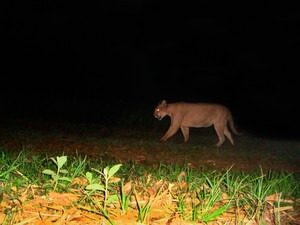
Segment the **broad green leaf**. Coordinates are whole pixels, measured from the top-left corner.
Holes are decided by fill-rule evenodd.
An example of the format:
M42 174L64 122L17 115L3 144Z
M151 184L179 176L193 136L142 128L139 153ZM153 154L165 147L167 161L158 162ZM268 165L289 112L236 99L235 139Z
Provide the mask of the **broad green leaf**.
M112 194L114 195L110 195L107 200L107 204L111 203L115 201L118 201L119 199L117 194Z
M60 169L62 170L58 171L64 174L68 173L68 171L64 169Z
M62 180L70 182L72 181L70 178L66 177L60 177L59 180Z
M60 177L60 176L56 174L53 174L52 176L52 180L53 178L56 182Z
M105 191L104 187L100 184L92 184L88 185L85 189L90 190L96 190Z
M92 183L93 175L91 172L86 172L86 178L90 184Z
M51 157L50 159L57 165L57 162L55 158ZM58 158L58 157L57 156L57 158Z
M59 170L64 164L65 164L67 160L67 156L60 156L62 157L57 157L57 164Z
M55 172L49 169L45 169L42 173L44 174L51 175L55 175Z
M119 164L115 165L110 169L109 170L108 176L109 178L113 176L120 168L122 165L123 164Z
M108 177L109 166L108 166L104 168L103 173L105 177Z

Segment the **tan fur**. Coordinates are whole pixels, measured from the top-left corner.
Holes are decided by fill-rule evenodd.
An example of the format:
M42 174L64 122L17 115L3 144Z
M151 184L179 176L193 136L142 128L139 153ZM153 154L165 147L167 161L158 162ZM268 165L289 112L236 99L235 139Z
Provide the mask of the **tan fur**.
M218 136L219 140L216 146L219 147L222 145L225 140L225 136L228 138L232 145L234 145L234 142L232 136L227 127L227 123L229 123L231 130L237 135L242 135L236 129L233 120L232 115L229 109L225 106L219 104L209 103L187 103L183 102L171 103L167 104L166 100L162 100L155 109L153 115L156 118L160 120L166 116L170 116L171 120L171 124L168 130L165 134L161 139L161 141L166 141L175 134L178 130L180 128L184 137L185 144L189 138L189 128L192 127L196 128L213 126Z

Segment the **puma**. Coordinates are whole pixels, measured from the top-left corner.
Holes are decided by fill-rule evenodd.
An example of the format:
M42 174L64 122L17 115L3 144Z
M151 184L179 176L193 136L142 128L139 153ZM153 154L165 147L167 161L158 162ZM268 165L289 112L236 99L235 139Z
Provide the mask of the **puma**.
M178 130L180 128L184 137L184 142L187 143L189 136L189 128L192 127L196 128L213 126L218 136L219 140L216 146L219 147L222 145L225 140L225 136L228 138L232 145L234 145L234 141L230 132L227 127L227 123L229 123L231 129L237 136L242 134L236 130L233 120L232 113L226 106L218 104L212 103L188 103L184 102L170 103L167 104L166 100L162 100L157 106L154 111L153 116L159 120L168 115L171 119L171 125L167 131L161 139L161 141L166 141L175 134Z

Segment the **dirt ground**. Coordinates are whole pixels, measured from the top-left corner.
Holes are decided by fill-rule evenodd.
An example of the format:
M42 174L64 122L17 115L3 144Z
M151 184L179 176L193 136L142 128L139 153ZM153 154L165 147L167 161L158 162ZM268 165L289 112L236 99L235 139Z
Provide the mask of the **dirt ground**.
M264 169L281 170L300 173L300 142L295 141L264 138L246 134L240 137L234 137L237 145L233 146L227 141L219 148L215 147L217 138L213 131L209 129L192 130L188 144L182 144L183 139L179 131L170 141L163 143L159 141L164 131L142 131L123 129L124 130L100 128L87 129L83 127L74 130L57 127L47 128L39 126L28 125L21 128L17 126L13 129L5 127L0 129L0 146L11 151L16 151L25 148L38 154L47 152L56 155L84 154L90 159L105 159L110 158L122 163L132 160L138 163L146 164L150 166L156 166L160 163L173 164L187 164L193 168L210 167L222 169L234 168L246 171L262 168ZM6 210L13 208L17 209L15 216L15 224L110 224L102 216L74 206L73 202L78 200L79 194L50 192L47 196L38 196L38 187L31 187L32 192L20 193L21 198L26 199L30 194L35 196L21 205L22 200L11 200L9 196L3 196L3 200L0 206L0 222L4 220ZM156 224L183 225L191 223L182 219L179 215L168 213L174 205L166 205L166 201L173 202L172 196L164 192L153 204L152 209L145 224ZM142 224L136 222L138 210L129 210L126 215L120 216L121 212L116 210L110 215L117 224ZM224 214L216 221L208 224L236 224L234 215ZM287 222L281 224L298 224L299 214L286 214L291 208L287 208L282 215L288 217ZM258 224L253 221L245 221L249 224ZM150 194L156 187L151 187ZM140 199L145 203L148 199ZM157 183L157 189L162 184ZM196 222L192 224L205 224ZM267 215L266 221L270 219Z
M164 131L149 130L121 129L109 129L101 127L87 127L83 125L71 129L59 126L48 127L29 124L25 124L21 127L14 127L14 129L0 129L0 145L10 150L19 149L23 146L28 149L32 148L36 153L45 151L70 154L80 153L85 154L93 159L97 157L113 158L121 162L125 162L131 160L141 163L153 164L164 163L182 164L187 163L196 168L204 166L212 166L225 169L231 167L243 170L252 170L261 167L265 169L280 170L284 170L294 172L300 172L300 141L275 138L271 138L261 137L246 133L242 136L234 136L235 146L232 146L227 139L219 149L215 145L217 142L217 136L212 128L198 129L192 129L190 132L190 138L188 143L184 144L182 135L179 131L176 135L166 142L160 142L160 138L164 133Z

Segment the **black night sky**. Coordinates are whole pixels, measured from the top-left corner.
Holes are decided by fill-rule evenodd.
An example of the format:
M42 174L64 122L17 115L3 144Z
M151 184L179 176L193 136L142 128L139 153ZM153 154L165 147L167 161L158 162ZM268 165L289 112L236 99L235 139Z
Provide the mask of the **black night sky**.
M2 118L6 116L53 117L96 120L120 111L131 111L149 108L149 116L160 99L164 99L168 101L213 102L223 103L231 108L240 126L246 130L254 130L259 133L288 137L299 138L300 117L299 102L299 67L300 13L296 6L286 2L262 1L238 2L198 0L192 3L139 0L85 1L45 1L5 1L1 9L1 84L0 97Z

